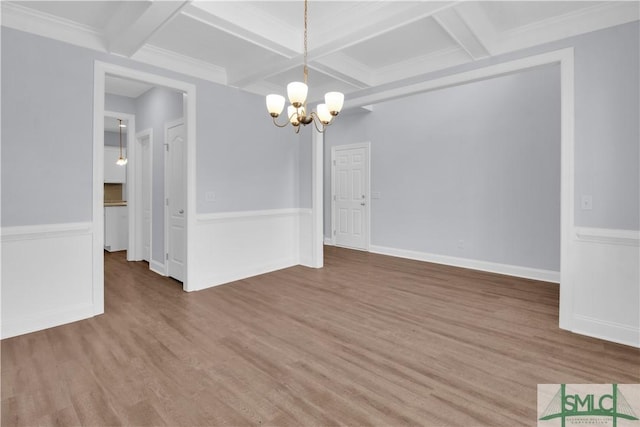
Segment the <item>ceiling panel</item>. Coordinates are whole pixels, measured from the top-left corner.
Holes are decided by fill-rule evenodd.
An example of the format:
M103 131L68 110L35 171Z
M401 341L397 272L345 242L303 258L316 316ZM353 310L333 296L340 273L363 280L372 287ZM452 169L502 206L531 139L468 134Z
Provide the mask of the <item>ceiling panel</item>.
M486 15L497 31L502 32L510 30L582 9L595 6L604 2L574 1L520 1L516 2L510 1L487 1L478 3L485 11Z
M247 72L249 68L255 64L268 63L282 58L281 56L202 22L180 14L149 39L149 44L227 68L227 71L238 71Z
M384 67L448 48L452 48L458 46L455 42L433 18L429 17L369 39L361 43L342 49L343 53L368 67L376 69Z
M100 30L104 29L110 18L114 15L116 11L125 1L22 1L17 3L21 6L30 8L91 27Z

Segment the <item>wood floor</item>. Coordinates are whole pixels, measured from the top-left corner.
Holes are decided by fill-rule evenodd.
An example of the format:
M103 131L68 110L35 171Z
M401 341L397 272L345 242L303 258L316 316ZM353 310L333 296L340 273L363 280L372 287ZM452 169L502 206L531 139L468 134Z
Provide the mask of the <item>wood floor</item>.
M572 334L558 329L558 285L328 247L322 270L296 267L194 293L183 292L179 283L149 272L147 263L126 263L123 253L105 254L105 314L94 318L2 341L2 426L70 425L273 426L536 426L536 384L541 383L640 383L640 350Z

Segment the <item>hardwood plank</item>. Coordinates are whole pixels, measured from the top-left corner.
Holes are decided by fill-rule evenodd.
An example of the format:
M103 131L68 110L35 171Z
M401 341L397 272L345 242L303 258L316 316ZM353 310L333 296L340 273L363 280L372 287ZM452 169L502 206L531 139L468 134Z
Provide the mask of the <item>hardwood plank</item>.
M147 263L127 263L122 252L105 254L105 315L2 341L2 426L87 425L337 426L342 425L507 426L536 425L536 386L540 383L640 383L640 350L558 330L558 285L342 249L328 246L323 270L295 267L193 293L182 292L179 282L150 273Z

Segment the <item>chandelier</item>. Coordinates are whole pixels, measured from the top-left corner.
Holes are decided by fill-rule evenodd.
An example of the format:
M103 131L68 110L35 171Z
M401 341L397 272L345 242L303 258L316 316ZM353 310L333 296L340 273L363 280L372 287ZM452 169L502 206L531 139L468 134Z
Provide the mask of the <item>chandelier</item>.
M304 0L304 66L303 70L304 78L304 82L292 82L287 85L287 94L291 105L288 106L287 113L288 121L280 124L276 120L283 111L285 103L285 98L277 94L271 94L266 96L266 101L267 109L273 119L273 123L278 127L285 127L290 123L294 128L296 133L299 133L301 124L305 126L313 122L315 127L319 132L323 132L332 123L332 119L337 116L342 108L344 101L344 95L339 92L329 92L325 94L325 103L318 104L315 111L307 113L307 98L308 88L307 83L308 77L307 54L307 0Z

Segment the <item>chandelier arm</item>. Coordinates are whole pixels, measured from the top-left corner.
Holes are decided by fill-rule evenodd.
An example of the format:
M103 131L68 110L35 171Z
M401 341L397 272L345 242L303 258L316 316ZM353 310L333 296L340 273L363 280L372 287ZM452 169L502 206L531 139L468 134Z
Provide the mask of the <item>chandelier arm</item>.
M275 125L280 128L286 127L289 123L288 121L283 124L280 124L276 122L277 117L272 117L273 121L274 125Z
M315 112L311 112L310 115L315 128L319 133L324 133L326 125L324 125ZM318 123L319 121L322 127L323 128L319 128L318 126Z

